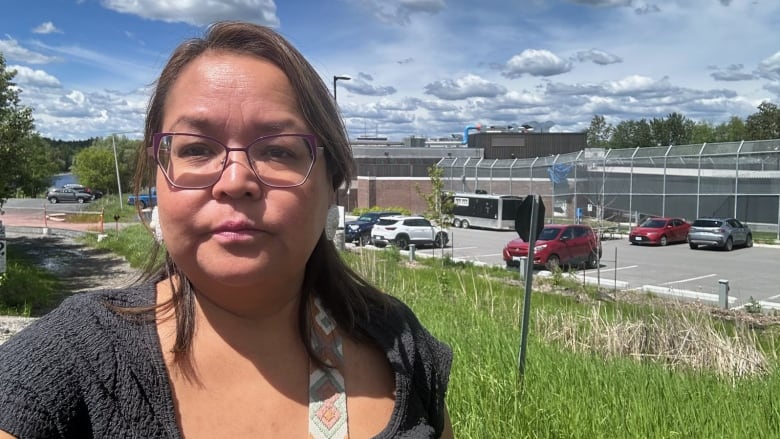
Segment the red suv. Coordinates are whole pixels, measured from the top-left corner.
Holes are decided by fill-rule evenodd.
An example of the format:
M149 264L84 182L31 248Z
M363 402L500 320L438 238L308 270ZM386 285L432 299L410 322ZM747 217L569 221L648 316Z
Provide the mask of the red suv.
M581 224L573 225L546 224L537 238L534 250L534 266L544 266L550 270L566 265L571 266L583 264L590 268L596 267L601 255L601 244L593 230L590 226ZM514 261L512 257L528 257L528 243L519 238L510 241L503 250L503 258L508 266L519 266L518 262Z

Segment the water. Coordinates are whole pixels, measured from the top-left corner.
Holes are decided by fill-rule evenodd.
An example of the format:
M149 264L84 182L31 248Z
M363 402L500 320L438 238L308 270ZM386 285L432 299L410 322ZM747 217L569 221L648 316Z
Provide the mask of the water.
M61 187L66 184L74 184L78 183L74 175L70 173L63 174L58 174L53 177L53 181L52 186L55 187Z

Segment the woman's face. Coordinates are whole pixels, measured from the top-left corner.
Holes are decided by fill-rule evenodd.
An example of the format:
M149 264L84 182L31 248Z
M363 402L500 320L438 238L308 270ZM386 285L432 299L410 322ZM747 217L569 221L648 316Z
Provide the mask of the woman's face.
M217 183L206 189L179 189L171 187L158 167L157 176L160 221L167 251L199 291L213 299L244 290L256 295L269 294L298 294L306 263L323 230L333 193L329 183L322 150L318 150L314 166L305 184L291 188L274 188L263 185L254 174L243 151L229 152L226 168ZM279 133L313 134L299 112L297 101L287 77L278 67L264 60L244 55L211 52L202 55L187 65L171 89L165 104L162 131L191 133L210 136L233 148L246 146L259 137Z

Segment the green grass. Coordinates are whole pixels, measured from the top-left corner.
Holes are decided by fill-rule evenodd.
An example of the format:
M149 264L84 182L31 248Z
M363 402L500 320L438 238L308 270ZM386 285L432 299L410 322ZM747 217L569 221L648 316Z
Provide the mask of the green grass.
M495 276L492 269L465 267L443 269L434 262L417 263L414 268L398 268L396 258L365 251L362 255L345 254L350 263L384 290L408 303L431 332L453 347L454 361L447 403L458 438L704 438L777 437L780 433L780 404L774 396L780 389L777 359L772 351L767 352L771 367L765 374L735 378L705 369L671 367L667 364L619 357L609 359L595 353L576 353L548 340L537 322L545 316L589 315L595 307L602 310L606 323L620 315L629 320L656 318L661 321L674 320L690 325L699 324L696 318L680 318L673 308L656 309L651 306L575 300L558 294L534 294L525 375L521 380L518 370L522 289ZM757 334L759 346L775 336L768 332ZM713 321L713 327L722 329L723 336L728 338L728 331L720 321Z
M393 247L380 251L343 252L345 260L371 282L407 303L431 332L452 347L454 356L447 403L457 438L729 438L780 437L780 380L776 328L719 319L716 314L681 306L656 305L653 298L642 295L635 302L600 300L600 292L564 278L552 278L546 285L538 278L532 300L525 375L519 376L518 361L523 294L516 272L443 260L426 260L410 263ZM137 266L147 253L152 240L142 226L130 226L95 245L123 254ZM756 354L764 361L757 370L737 373L740 365L752 362ZM698 364L688 362L688 352L701 353L706 359ZM622 352L639 336L645 336L637 343L639 351ZM652 355L652 345L661 352Z
M40 315L50 310L53 305L57 303L59 293L58 282L54 275L35 265L23 255L16 252L14 248L9 246L6 256L6 272L0 275L0 315L29 316Z
M147 262L153 246L153 240L150 234L142 224L135 224L123 227L117 232L112 228L106 228L106 237L99 242L97 235L91 234L86 234L81 238L83 242L94 247L109 250L125 258L133 268L143 268Z

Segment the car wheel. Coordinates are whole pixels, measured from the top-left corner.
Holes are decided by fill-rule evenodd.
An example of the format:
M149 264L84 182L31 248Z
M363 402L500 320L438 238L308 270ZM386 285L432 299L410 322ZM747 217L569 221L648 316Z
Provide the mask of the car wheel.
M690 248L695 250L698 249L698 245L693 243L689 243L689 246Z
M435 238L434 245L439 248L444 248L446 245L446 240L443 233L442 234L441 232L437 234Z
M463 221L462 219L461 226L462 228L467 229L471 226L470 225L469 221L464 219Z
M745 247L749 248L753 246L753 242L752 235L749 234L747 237L746 244L745 242Z
M58 203L58 199L55 197L51 197L47 200L52 204L54 204Z
M560 265L560 260L558 256L553 254L549 256L545 265L548 270L550 271L554 271L560 268L561 264Z
M454 219L452 223L453 227L456 228L460 228L461 226L461 220L459 219Z
M722 248L726 251L732 251L733 247L733 241L731 237L729 237Z
M360 246L364 246L370 244L371 240L370 235L366 234L363 234L362 236L361 234L358 240L358 245Z
M595 251L591 251L589 254L588 259L586 265L589 268L597 268L598 262L598 260L596 256Z
M398 237L397 237L395 241L397 246L402 250L408 250L409 244L409 239L407 236L403 235Z
M668 243L668 239L665 235L661 237L659 242L661 246L666 246Z
M141 207L142 209L146 209L147 207L147 203L144 201L140 201Z
M77 198L77 203L82 204L83 204L85 200L82 198Z

